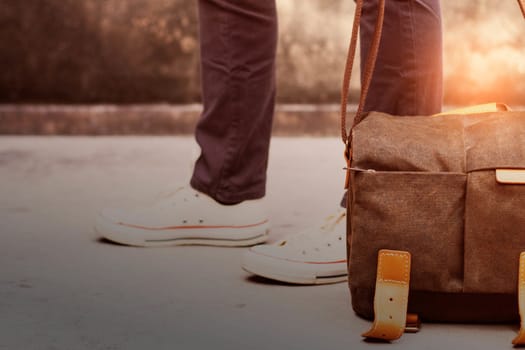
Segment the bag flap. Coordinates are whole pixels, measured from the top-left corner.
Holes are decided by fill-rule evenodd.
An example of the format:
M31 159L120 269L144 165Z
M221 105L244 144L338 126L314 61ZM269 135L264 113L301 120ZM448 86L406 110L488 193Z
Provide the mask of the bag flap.
M462 118L447 116L430 117L426 116L393 116L377 112L371 112L362 122L357 125L353 132L353 158L352 167L382 171L413 171L436 172L456 172L460 173L465 171L465 159L463 141L463 125Z
M482 170L497 169L525 169L525 112L497 112L489 114L465 116L465 148L467 172Z
M415 116L392 116L382 113L372 112L353 130L353 158L352 167L383 171L456 172L461 173L497 169L525 169L525 112L491 112L467 115Z

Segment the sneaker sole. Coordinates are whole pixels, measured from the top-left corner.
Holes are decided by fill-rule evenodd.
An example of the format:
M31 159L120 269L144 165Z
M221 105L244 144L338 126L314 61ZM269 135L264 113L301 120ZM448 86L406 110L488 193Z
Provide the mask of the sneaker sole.
M337 262L326 264L322 264L298 262L276 258L256 253L250 250L244 254L241 262L241 266L246 272L277 281L294 284L311 285L330 284L343 282L348 280L347 267L347 262Z
M116 224L99 217L94 228L99 235L113 242L125 245L140 247L161 247L185 245L198 245L213 246L234 247L251 246L263 243L268 239L269 231L269 222L265 221L258 224L236 227L221 226L200 228L199 227L155 230L132 227Z

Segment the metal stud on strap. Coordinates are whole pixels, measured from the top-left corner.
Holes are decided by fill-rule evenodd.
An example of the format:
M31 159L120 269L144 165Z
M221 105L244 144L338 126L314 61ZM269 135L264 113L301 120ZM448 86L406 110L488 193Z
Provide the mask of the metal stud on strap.
M405 329L405 333L415 333L419 332L421 326L421 322L418 315L416 314L412 314L408 313L407 316Z

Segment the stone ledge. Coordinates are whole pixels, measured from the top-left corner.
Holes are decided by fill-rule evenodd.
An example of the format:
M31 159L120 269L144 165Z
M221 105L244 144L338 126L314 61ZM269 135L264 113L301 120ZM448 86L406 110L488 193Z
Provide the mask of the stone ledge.
M0 105L0 134L5 135L192 135L203 106L197 104L183 105L154 104L149 105ZM332 104L321 105L297 104L284 104L276 107L273 129L273 134L279 136L334 136L339 135L339 106Z

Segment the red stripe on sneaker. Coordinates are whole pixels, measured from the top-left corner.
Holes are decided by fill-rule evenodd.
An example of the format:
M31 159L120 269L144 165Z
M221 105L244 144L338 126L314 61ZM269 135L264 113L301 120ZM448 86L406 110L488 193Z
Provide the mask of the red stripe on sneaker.
M197 225L179 226L157 227L148 227L139 225L129 224L124 223L120 222L117 224L124 226L141 229L147 230L158 231L166 230L187 229L214 229L221 228L219 229L227 228L236 229L249 228L258 226L266 224L270 220L266 219L266 220L254 224L234 226L226 226L228 225L220 226L215 226Z
M290 259L278 257L270 255L255 251L251 249L250 250L251 252L256 254L275 259L279 260L283 260L296 263L313 264L332 264L343 263L347 263L347 259L345 259L330 261L317 262L313 261L305 261Z
M341 260L339 260L327 262L305 262L308 264L330 264L343 263L347 263L347 260L345 259Z

